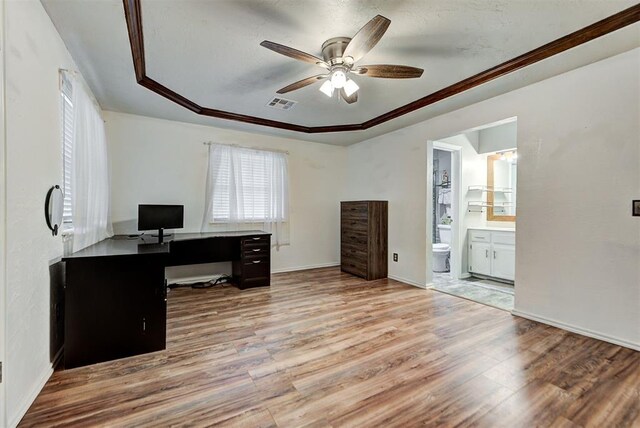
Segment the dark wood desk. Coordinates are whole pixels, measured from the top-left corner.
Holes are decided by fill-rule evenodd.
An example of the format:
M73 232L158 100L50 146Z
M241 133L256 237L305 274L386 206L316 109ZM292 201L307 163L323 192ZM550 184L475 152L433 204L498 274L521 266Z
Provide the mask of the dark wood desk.
M232 261L233 283L241 289L270 285L270 234L262 231L245 231L241 232L226 232L175 234L165 238L165 244L157 244L157 238L144 235L137 239L107 239L63 258L65 269L64 365L66 369L164 349L166 345L166 291L165 268L170 266L227 261Z

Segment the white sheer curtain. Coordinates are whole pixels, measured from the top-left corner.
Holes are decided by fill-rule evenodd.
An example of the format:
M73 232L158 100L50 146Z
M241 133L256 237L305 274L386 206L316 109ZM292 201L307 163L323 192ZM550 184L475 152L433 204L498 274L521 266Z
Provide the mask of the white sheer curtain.
M89 94L83 82L75 76L71 76L73 108L73 138L71 178L72 201L73 241L73 251L77 251L113 235L109 218L109 181L105 128L98 105Z
M278 247L289 244L289 184L287 154L280 152L263 151L220 144L210 144L209 149L209 157L204 212L201 230L245 230L258 228L272 234L272 245Z

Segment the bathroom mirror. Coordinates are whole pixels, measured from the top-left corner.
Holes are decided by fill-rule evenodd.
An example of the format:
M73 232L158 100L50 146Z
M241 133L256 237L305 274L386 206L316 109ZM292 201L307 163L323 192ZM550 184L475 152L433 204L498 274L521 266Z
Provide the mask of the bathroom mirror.
M46 221L48 228L52 231L52 235L56 236L63 220L63 210L64 198L62 190L58 185L54 185L49 190L46 195L44 208Z
M487 157L487 221L500 221L515 222L516 214L517 165L517 153L515 149L509 151L496 153Z

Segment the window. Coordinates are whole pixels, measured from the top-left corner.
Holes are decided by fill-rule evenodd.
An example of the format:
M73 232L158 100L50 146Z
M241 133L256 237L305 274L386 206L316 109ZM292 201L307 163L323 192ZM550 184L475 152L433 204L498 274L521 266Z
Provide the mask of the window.
M248 149L236 147L218 145L212 152L213 160L212 172L214 175L213 200L211 216L213 222L261 223L266 222L281 222L287 220L288 212L288 183L286 157L284 153Z
M210 170L212 185L211 221L225 223L243 223L286 222L288 217L288 178L286 154L278 152L272 152L220 145L215 145L210 152Z
M72 91L72 83L61 73L61 100L62 122L63 170L63 184L62 188L64 195L63 222L62 231L72 229L73 225L72 216L72 200L71 177L71 172L73 165L72 151L73 149L73 114Z

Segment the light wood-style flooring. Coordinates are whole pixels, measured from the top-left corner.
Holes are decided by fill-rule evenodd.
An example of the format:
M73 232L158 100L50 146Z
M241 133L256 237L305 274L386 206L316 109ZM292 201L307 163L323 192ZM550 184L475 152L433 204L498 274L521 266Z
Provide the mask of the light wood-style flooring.
M434 291L423 290L388 279L368 282L332 268L274 275L271 288L240 291L232 287L203 290L180 289L169 292L167 347L165 351L54 373L22 421L21 426L199 426L212 425L249 427L350 426L484 426L488 427L577 426L609 427L640 426L640 353L513 316L507 312Z

